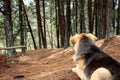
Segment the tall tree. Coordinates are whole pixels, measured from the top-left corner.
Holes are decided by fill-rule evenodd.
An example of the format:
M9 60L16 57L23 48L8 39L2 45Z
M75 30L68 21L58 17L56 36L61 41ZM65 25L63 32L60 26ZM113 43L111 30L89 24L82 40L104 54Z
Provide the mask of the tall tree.
M71 13L70 17L71 15L71 33L70 31L71 34L69 35L73 35L77 33L78 33L78 28L77 30L78 26L78 2L79 1L75 0L72 2L72 0L70 5L73 5L73 8L72 6L70 12L71 10L70 14Z
M101 19L102 21L102 5L103 1L97 0L95 0L94 4L95 10L95 27L96 31L95 29L96 32L95 33L98 38L102 38L102 34L103 36L102 31L102 27L101 29L102 24Z
M85 21L85 11L84 13L85 9L84 11L85 7L85 0L79 0L80 8L80 32L83 33L81 32L86 32Z
M33 42L34 46L34 49L37 49L36 43L34 37L31 26L29 21L28 16L26 12L26 11L23 0L21 0L23 7L23 13L24 11L25 19L26 19L29 30L30 31Z
M38 34L39 42L39 48L42 48L41 37L41 31L42 25L40 12L40 5L39 4L40 0L35 0L36 8L37 21Z
M89 30L90 33L93 33L93 23L92 20L93 22L92 18L93 20L92 8L92 0L88 0L88 18Z
M46 45L44 41L45 40L45 36L43 34L42 23L41 16L40 11L41 13L40 8L40 0L35 0L36 8L37 21L38 31L39 43L39 47L41 48L43 46L40 46L43 44L44 49ZM42 40L42 44L41 43Z
M109 32L112 32L112 21L113 9L113 1L111 0L106 0L106 21L107 19L106 26L106 36L104 37L109 37L110 34L113 34ZM104 35L105 35L105 34L104 33Z
M116 11L116 7L115 9L116 5L116 0L113 0L113 17L112 21L113 25L112 24L113 28L113 29L114 34L116 29L115 25L116 17L115 15Z
M106 1L108 0L102 0L102 4L100 5L102 5L101 10L102 8L102 12L101 16L102 14L101 19L102 19L101 22L102 22L101 25L101 38L105 38L106 35L106 31L107 25L106 26L107 21L106 16L107 16L106 12L107 14L107 6Z
M75 33L79 32L78 31L77 29L78 25L78 2L79 1L75 0L75 10L76 8L75 13Z
M55 0L55 6L56 18L56 31L57 43L57 48L61 47L60 46L59 34L60 30L58 23L58 0Z
M4 16L5 24L4 22L5 26L6 38L6 46L9 47L14 46L13 37L13 30L12 25L13 27L12 23L11 12L11 1L9 0L4 0ZM15 54L14 49L10 49L12 50L8 50L8 56L11 56Z
M102 38L109 37L110 33L112 29L112 11L113 7L112 9L113 5L113 1L111 0L100 0L102 1L98 0L95 0L95 6L96 10L95 8L96 12L95 10L96 15L95 13L96 17L95 20L96 24L95 22L96 33L98 38Z
M44 48L47 48L47 44L46 37L46 27L45 22L46 24L45 13L45 0L43 0L43 20L44 32Z
M54 44L53 37L54 39L53 32L54 34L53 29L53 18L54 20L53 15L54 17L53 13L54 7L53 9L54 4L51 6L50 7L49 11L50 9L50 24L51 22L50 27L50 31L51 29L50 34L50 38L49 36L50 40L51 47L52 49ZM51 4L55 2L51 0L50 3Z
M20 31L20 43L22 46L25 45L25 39L24 32L23 19L23 11L22 4L21 0L18 0L19 4L19 19ZM25 52L25 49L22 48L22 51Z
M119 35L120 33L120 0L118 0L118 14L117 25L116 34Z
M58 0L58 14L59 24L61 36L61 47L64 47L65 35L65 22L64 9L64 0Z
M70 19L71 13L70 4L70 0L66 0L67 4L67 6L66 10L67 8L66 13L66 22L65 35L65 40L64 47L68 47L69 45L70 32L71 22L71 17Z

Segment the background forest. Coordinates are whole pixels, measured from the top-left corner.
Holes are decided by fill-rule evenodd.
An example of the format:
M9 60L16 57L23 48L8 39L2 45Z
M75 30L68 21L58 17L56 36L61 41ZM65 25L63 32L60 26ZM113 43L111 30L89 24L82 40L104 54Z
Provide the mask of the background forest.
M100 39L111 37L111 36L120 34L120 0L0 0L0 47L7 47L14 46L23 45L27 46L27 49L49 48L59 48L63 47L65 48L69 46L70 45L69 41L69 37L77 33L81 33L85 32L94 34ZM13 54L8 54L11 55Z

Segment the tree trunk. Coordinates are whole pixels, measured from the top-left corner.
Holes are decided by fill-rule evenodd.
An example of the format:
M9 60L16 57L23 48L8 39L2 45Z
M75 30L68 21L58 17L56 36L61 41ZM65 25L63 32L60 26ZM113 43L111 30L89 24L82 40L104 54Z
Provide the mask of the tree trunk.
M49 30L50 34L50 38L49 36L50 40L51 47L52 49L54 44L52 43L54 42L53 39L53 23L52 25L53 19L53 9L51 5L50 7L50 24L51 22L50 27L50 32ZM50 4L54 3L52 2L54 1L50 1Z
M70 17L71 13L70 6L70 0L65 0L67 1L67 5L66 16L66 23L65 36L65 41L64 46L66 49L69 45L70 32L71 22L71 18Z
M31 26L29 21L28 18L25 8L23 1L23 0L22 1L23 9L25 16L25 18L27 22L28 27L30 31L33 42L35 50L36 48L37 50L37 48L33 34Z
M13 33L12 24L11 11L11 4L10 0L4 0L4 16L5 24L4 22L5 26L6 40L6 45L7 47L11 47L14 46L13 37ZM15 54L14 49L11 49L10 51L9 49L7 55L10 56L14 55Z
M58 0L58 13L59 23L61 36L61 47L64 47L65 35L65 22L64 9L64 0Z
M85 0L79 0L80 2L80 31L81 33L86 32L85 21L85 15L84 11L85 5Z
M42 48L41 38L40 27L42 27L41 17L40 12L40 7L39 3L40 1L39 0L35 0L36 8L37 21L38 34L39 42L39 48Z
M105 36L107 39L112 32L112 17L113 13L112 15L113 11L112 12L113 8L113 1L111 0L106 0L106 8L107 6L106 13L106 21L107 19L106 28L106 36ZM104 34L103 33L103 35L104 35Z
M101 15L102 17L102 1L98 0L95 0L94 5L95 3L95 24L96 32L96 36L101 39L102 37L102 29L101 27L102 25L101 26L102 22L101 23L102 18Z
M116 1L115 0L111 0L113 1L113 17L112 21L113 25L112 24L113 28L113 32L114 34L116 29L115 25L116 17L115 18L116 14L115 16L116 7L115 9L116 5Z
M118 16L117 23L117 27L116 32L118 36L120 33L120 0L119 0L118 5Z
M102 11L102 22L101 26L102 32L101 31L102 35L101 34L102 37L100 38L105 38L106 34L106 32L107 24L106 26L107 21L106 16L107 16L106 12L107 14L107 6L106 1L108 0L103 0Z
M55 0L55 5L56 17L56 30L57 42L57 48L61 47L60 46L59 41L60 43L59 38L59 32L61 31L59 31L58 18L58 8L57 10L58 6L58 0Z
M93 18L92 13L92 0L88 0L88 18L89 30L90 33L93 33L93 27L92 22L93 24L92 20L93 22L92 18L93 20L92 16Z
M25 41L24 37L25 39L24 32L23 19L22 15L23 17L23 11L22 6L21 2L22 4L21 0L17 0L19 1L19 19L20 31L20 44L21 46L25 45ZM22 48L22 52L25 52L25 49Z
M78 3L77 5L77 0L71 1L71 4L69 5L73 5L73 6L70 11L71 11L71 16L70 14L71 18L71 31L70 29L71 33L70 31L71 34L69 35L73 35L77 33L77 26L78 28L77 24L78 26L77 19L77 9Z
M113 1L111 0L100 0L102 1L98 0L95 0L95 6L96 4L95 9L96 7L95 11L96 9L96 15L95 13L96 17L96 24L95 22L96 26L95 24L97 35L97 37L101 39L101 38L105 38L109 37L110 33L111 35L112 29L112 11L113 7L112 9L113 5Z
M44 32L44 48L47 48L47 44L46 37L46 28L45 21L46 23L45 14L45 0L43 0L43 20Z
M79 1L75 0L75 10L76 8L75 13L75 33L78 33L78 28L77 30L78 26L78 2Z
M97 31L98 33L97 28L97 0L94 0L94 14L95 22L94 20L95 31L95 35L98 36Z
M38 30L39 42L39 48L43 47L41 45L41 40L44 48L45 48L45 44L46 45L44 41L45 40L45 36L43 34L42 23L40 11L40 2L39 4L40 0L35 0L36 5L36 9L37 21Z

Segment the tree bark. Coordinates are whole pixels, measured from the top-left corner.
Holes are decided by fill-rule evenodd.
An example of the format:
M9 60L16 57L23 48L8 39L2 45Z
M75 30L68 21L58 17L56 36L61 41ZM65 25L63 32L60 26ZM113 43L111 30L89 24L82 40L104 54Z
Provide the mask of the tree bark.
M40 30L42 27L41 17L40 12L40 5L39 4L40 0L35 0L36 8L37 21L38 34L39 42L39 48L42 48L42 44L41 39L42 35L41 37L41 30Z
M64 46L66 49L69 45L70 32L71 24L71 16L70 18L71 13L70 4L70 0L66 0L67 2L66 17L66 23L65 36L65 41Z
M50 7L50 24L51 22L50 27L50 32L49 30L50 36L49 35L51 47L52 49L54 44L52 43L54 43L53 36L53 9L51 5ZM50 4L54 3L52 2L54 1L50 1Z
M12 25L13 27L12 23L11 12L11 1L9 0L4 0L4 16L5 24L4 22L5 26L6 40L6 45L7 47L11 47L14 46L13 37L13 30ZM10 56L15 55L14 49L10 49L10 51L9 49L7 55Z
M34 46L34 49L37 49L36 43L34 37L30 23L26 12L23 0L22 1L23 9L25 16L25 18L27 22L28 27L30 31L33 42Z
M59 31L60 33L59 28L60 30L58 23L58 8L57 10L58 6L58 0L55 0L55 6L56 18L56 30L57 42L57 48L61 47L60 46L59 41L60 43L59 38Z
M108 0L103 0L102 11L102 22L101 27L102 33L101 38L105 38L106 34L106 32L107 24L106 26L107 21L106 16L107 16L106 12L107 14L107 6L106 1Z
M75 0L75 9L76 7L75 14L75 33L78 33L78 28L77 30L78 26L78 2L79 1Z
M92 22L93 24L92 20L93 22L92 18L93 20L92 16L93 18L92 13L92 0L88 0L88 18L89 30L90 33L93 33L93 27Z
M102 1L98 0L95 0L94 5L95 3L95 27L96 31L95 29L96 32L96 36L101 39L102 37L102 30L101 25L102 27L102 21L101 23L102 19Z
M95 13L96 17L95 23L96 22L95 24L97 25L95 25L97 37L100 38L100 39L109 37L110 34L112 34L112 15L113 11L112 13L113 7L113 1L111 0L100 0L102 1L98 0L95 0L95 6L96 4L95 9L96 7L95 11L96 9L96 15Z
M111 0L106 0L106 8L107 6L106 13L106 21L107 19L106 28L106 36L104 37L108 38L112 33L112 20L113 10L112 12L113 8L113 1ZM103 35L104 35L104 34L103 33Z
M41 11L40 11L40 3L39 2L40 2L40 0L35 0L35 4L36 4L37 26L38 26L39 46L41 48L42 47L41 44L43 45L44 48L46 48L47 45L46 45L45 37L43 33L43 28L42 28L42 19L41 19L41 13L40 13ZM42 42L42 43L41 43Z
M116 34L119 35L120 33L120 0L119 0L118 5L118 14L117 25Z
M116 21L115 23L116 19L115 15L116 16L115 14L116 8L115 9L116 5L116 0L112 0L113 2L113 16L112 20L113 26L112 24L113 28L113 33L115 33L116 27L115 28Z
M20 31L20 45L23 46L25 45L25 40L24 31L23 20L23 16L22 18L23 14L23 11L22 4L21 0L18 0L19 4L19 19ZM25 52L25 49L22 48L22 52Z
M61 36L61 47L64 47L65 35L65 22L64 9L64 0L58 0L58 12L59 24Z
M47 44L46 35L46 28L45 21L46 23L45 14L45 0L43 0L43 20L44 32L44 48L47 48Z
M80 3L80 31L81 33L86 32L85 21L85 15L84 11L85 5L85 0L78 0L80 1L79 5Z

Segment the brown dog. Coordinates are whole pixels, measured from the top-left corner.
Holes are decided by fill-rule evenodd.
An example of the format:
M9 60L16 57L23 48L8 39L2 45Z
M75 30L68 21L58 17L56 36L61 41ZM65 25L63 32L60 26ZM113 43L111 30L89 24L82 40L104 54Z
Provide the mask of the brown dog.
M104 52L103 50L96 46L94 42L94 41L98 38L93 35L89 33L88 34L84 33L80 34L78 34L70 38L70 41L73 43L74 47L75 53L73 57L74 62L76 63L76 67L71 69L73 70L72 71L76 73L81 79L82 80L120 80L120 63L116 61Z

